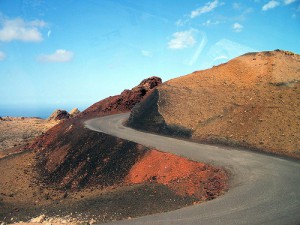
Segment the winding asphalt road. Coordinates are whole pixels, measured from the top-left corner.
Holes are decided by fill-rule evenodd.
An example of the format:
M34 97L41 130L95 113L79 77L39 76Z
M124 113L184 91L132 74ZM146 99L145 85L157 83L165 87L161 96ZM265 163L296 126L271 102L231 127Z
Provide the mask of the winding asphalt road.
M224 148L194 143L167 137L137 131L123 126L122 122L128 118L129 114L127 113L91 119L85 122L85 126L92 130L112 135L124 139L128 140L163 151L172 153L198 161L224 167L231 172L233 178L230 184L230 189L226 194L211 201L197 205L187 207L170 212L146 216L134 219L113 222L108 224L129 224L178 225L207 224L209 225L226 224L230 225L241 224L300 225L300 161L293 160L289 160L263 154L242 150Z

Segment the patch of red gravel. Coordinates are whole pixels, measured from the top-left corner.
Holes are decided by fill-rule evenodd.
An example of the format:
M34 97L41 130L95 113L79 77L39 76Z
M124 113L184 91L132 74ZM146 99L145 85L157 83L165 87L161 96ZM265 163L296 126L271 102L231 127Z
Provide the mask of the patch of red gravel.
M228 189L227 188L228 174L222 169L207 165L202 163L189 160L169 153L165 153L155 150L150 150L132 167L125 179L127 184L138 184L146 182L156 182L167 186L177 194L181 196L193 196L202 201L212 199L218 196Z

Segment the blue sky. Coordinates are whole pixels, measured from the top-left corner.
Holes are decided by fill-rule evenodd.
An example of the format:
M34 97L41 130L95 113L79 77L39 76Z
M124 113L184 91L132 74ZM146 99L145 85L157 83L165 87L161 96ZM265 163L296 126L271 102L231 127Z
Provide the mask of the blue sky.
M52 109L59 108L70 109L76 106L81 110L106 97L118 94L125 88L131 88L147 77L155 75L161 77L164 81L221 63L247 52L282 49L300 53L300 0L256 0L242 1L202 0L91 0L80 1L76 0L0 0L0 117L6 114L19 115L38 115L42 109Z

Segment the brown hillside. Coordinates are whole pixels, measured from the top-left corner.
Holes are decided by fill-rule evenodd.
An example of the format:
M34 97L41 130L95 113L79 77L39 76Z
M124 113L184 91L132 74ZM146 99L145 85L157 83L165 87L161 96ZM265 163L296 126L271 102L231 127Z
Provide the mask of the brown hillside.
M28 151L2 159L0 159L0 211L0 222L25 221L45 213L47 219L54 217L65 217L68 225L75 220L85 221L95 220L101 222L134 217L177 209L197 202L215 198L226 190L228 177L224 170L150 149L132 142L86 129L82 123L88 118L126 112L150 93L161 83L161 78L153 77L143 81L131 90L126 90L119 95L107 98L93 105L75 117L64 120L36 139L32 144L25 147ZM138 177L143 179L137 181ZM144 207L146 202L148 207Z
M37 165L41 178L50 185L54 185L61 188L73 188L77 189L89 185L97 183L103 186L107 186L120 183L128 170L144 152L144 148L136 147L136 144L121 140L111 136L100 133L94 132L84 128L83 123L87 118L125 112L128 111L154 88L161 83L161 79L157 77L152 77L142 81L139 85L130 90L125 90L119 95L109 97L92 105L81 113L75 118L64 121L51 129L37 140L31 147L35 150L37 158Z
M249 53L234 59L224 64L207 70L197 71L191 74L168 81L162 85L140 105L133 110L134 112L130 119L129 124L134 127L141 129L148 127L154 131L189 136L196 140L213 143L222 143L231 145L242 146L300 158L300 56L290 52L277 50L269 52ZM157 121L154 125L151 121Z

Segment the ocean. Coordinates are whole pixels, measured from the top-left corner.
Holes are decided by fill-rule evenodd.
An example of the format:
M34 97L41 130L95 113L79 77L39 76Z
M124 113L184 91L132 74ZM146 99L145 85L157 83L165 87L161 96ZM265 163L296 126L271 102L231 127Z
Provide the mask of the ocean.
M4 117L8 116L15 117L38 117L44 119L48 118L56 109L60 109L58 108L52 107L34 108L30 108L14 107L5 107L0 105L0 117ZM69 111L73 108L67 107L61 109L65 110Z

